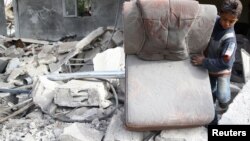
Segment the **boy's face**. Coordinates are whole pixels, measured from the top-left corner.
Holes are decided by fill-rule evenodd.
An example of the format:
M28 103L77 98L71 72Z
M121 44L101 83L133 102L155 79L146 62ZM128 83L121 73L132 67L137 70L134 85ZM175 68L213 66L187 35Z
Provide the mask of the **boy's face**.
M233 27L238 20L237 16L234 15L230 13L221 13L220 16L220 23L223 28L226 29Z

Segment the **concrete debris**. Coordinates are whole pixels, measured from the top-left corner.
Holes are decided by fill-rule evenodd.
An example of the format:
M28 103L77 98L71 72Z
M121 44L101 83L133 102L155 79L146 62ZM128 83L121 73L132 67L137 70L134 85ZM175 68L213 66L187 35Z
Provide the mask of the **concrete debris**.
M87 124L73 123L73 124L64 129L64 131L62 135L60 136L60 140L63 141L101 141L104 135L104 133L95 129L90 126L92 125Z
M101 49L104 50L109 49L107 48L112 48L116 46L114 42L113 41L112 39L111 41L112 33L109 31L107 31L104 35L103 33L102 39L100 43L101 45Z
M19 67L20 63L21 64L19 59L18 58L14 58L10 60L6 68L6 74L12 73L10 72L12 71L18 67Z
M118 46L122 44L123 42L123 35L122 31L119 31L119 30L115 32L113 38L112 39L114 43Z
M0 73L3 73L5 70L7 66L8 62L9 61L5 58L1 57L0 60Z
M236 124L234 125L240 124L249 125L250 123L250 102L249 104L250 98L250 93L249 95L250 87L250 82L249 80L240 92L235 98L231 104L229 106L228 110L224 113L219 121L220 126L221 125L226 124Z
M21 75L24 75L25 74L25 70L22 68L16 68L18 69L14 69L13 72L12 70L7 80L7 82L14 83L17 77Z
M174 129L164 130L159 134L161 135L156 136L154 141L207 141L207 139L208 133L206 128L204 127L195 127L197 128L192 128ZM152 141L154 140L149 140Z
M56 63L51 66L51 72L54 72L59 70L63 64L67 63L69 60L70 59L76 55L82 50L86 47L93 41L98 37L104 33L105 31L103 27L101 27L93 31L83 39L77 43L74 49L72 50L66 55Z
M5 42L11 42L15 41L20 40L25 43L33 44L37 44L46 45L51 44L47 41L37 40L36 39L24 38L14 38L16 37L11 38L0 35L0 38L4 39Z
M1 88L8 89L13 88L15 86L13 84L9 83L7 83L0 81L0 84Z
M13 57L11 58L16 57L22 57L24 54L24 50L20 48L16 48L15 46L10 46L12 47L7 48L7 50L5 50L4 54L6 55L4 56Z
M97 119L103 116L104 114L104 110L99 108L91 108L89 109L81 108L79 109L78 109L67 114L66 113L66 117L67 117L72 120L79 120L94 121L92 120Z
M42 140L58 140L58 134L56 137L55 131L62 133L65 125L64 125L60 123L56 123L48 118L42 119L28 119L22 118L24 119L12 119L8 121L5 124L4 123L0 129L0 140L6 140L4 141L11 140L17 140L24 141L28 140L30 141L35 140L33 141Z
M85 104L91 104L87 106L95 106L95 102L96 104L98 101L98 105L102 108L106 108L109 107L112 103L107 99L111 96L110 95L108 91L109 90L108 86L103 82L87 81L73 80L72 80L67 83L58 87L63 88L70 88L73 93L76 93L81 94L81 92L84 98L84 94L88 96L88 102L84 103L85 102L81 102ZM92 104L89 102L93 102L94 105L90 105Z
M142 141L144 136L142 135L145 133L141 132L135 132L126 130L123 123L122 118L124 116L123 113L124 112L118 111L117 112L112 118L108 128L105 135L104 141Z
M57 88L59 84L55 82L51 81L50 81L45 77L41 77L41 75L35 84L34 89L33 87L32 95L34 103L38 105L43 111L50 111L50 109L54 103L53 104L54 92L56 86Z
M60 43L57 51L60 55L61 54L67 53L74 49L75 45L79 42L75 41L73 42L66 42L61 44Z
M83 81L77 80L72 80L67 83L63 84L60 84L49 80L45 77L39 77L38 81L36 83L35 88L32 93L33 97L35 103L41 107L43 111L49 111L51 107L51 105L56 104L59 106L73 107L86 106L100 106L101 108L105 108L109 107L112 103L111 101L107 100L109 97L109 95L107 87L103 82Z
M110 71L115 70L119 71L123 70L124 72L125 68L125 56L124 49L121 47L115 47L117 48L109 49L101 53L97 54L95 58L93 60L94 66L94 70L97 71Z
M39 58L38 62L40 65L44 64L48 65L47 64L55 63L57 60L57 59L54 55L50 54L44 57L40 58Z

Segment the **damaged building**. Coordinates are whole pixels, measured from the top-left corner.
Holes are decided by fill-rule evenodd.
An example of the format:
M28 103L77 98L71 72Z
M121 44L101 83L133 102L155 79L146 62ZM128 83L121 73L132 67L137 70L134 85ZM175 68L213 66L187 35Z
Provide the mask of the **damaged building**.
M250 84L249 80L250 76L250 46L249 42L250 36L249 24L250 22L249 1L242 0L243 10L241 18L235 26L238 46L236 53L236 60L233 68L230 87L232 98L228 110L224 112L217 104L213 105L210 95L209 82L207 73L193 67L189 60L157 63L153 61L143 61L131 55L131 51L125 47L130 43L140 44L140 40L133 38L139 34L141 26L136 26L141 19L136 16L142 11L132 11L135 0L5 0L0 2L0 140L32 140L91 141L157 141L168 140L207 141L208 131L206 124L213 115L214 108L219 114L219 125L230 124L250 124ZM196 5L204 8L209 4L219 6L222 2L218 0L197 0ZM175 97L170 95L158 96L166 91L172 93L181 92ZM206 10L211 10L212 16L216 15L215 6L208 6ZM142 6L153 8L153 4L147 4L147 0L142 0ZM125 31L129 26L135 26L138 30ZM197 42L205 46L207 37ZM125 16L129 15L133 18L138 18L136 23ZM189 47L190 51L197 52L201 49ZM178 84L179 80L185 77L185 82ZM191 41L187 46L196 46ZM203 84L204 87L199 87L193 84ZM151 25L143 22L145 28ZM152 14L153 18L161 12ZM190 34L190 40L196 34ZM194 94L189 97L182 94ZM196 94L200 94L200 97L192 97ZM187 101L178 101L179 97ZM185 72L177 77L177 73ZM182 109L181 105L188 104ZM146 99L139 99L145 95ZM170 104L177 99L178 102ZM186 128L185 124L192 126ZM139 39L144 40L143 35ZM166 67L169 73L165 72ZM194 73L198 77L193 77Z

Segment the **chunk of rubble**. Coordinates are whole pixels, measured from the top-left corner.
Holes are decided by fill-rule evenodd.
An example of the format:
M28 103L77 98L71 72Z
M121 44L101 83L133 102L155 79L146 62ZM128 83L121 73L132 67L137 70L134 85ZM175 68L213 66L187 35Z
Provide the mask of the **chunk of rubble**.
M101 108L105 108L109 107L112 103L111 101L107 100L109 98L109 94L107 88L103 82L84 81L76 80L72 80L65 84L61 84L61 85L55 82L48 80L44 75L43 77L39 77L39 78L35 85L34 89L32 93L34 101L38 106L40 106L43 111L49 111L51 107L54 103L60 106L74 107L85 106L95 106L97 105L101 107ZM87 100L86 102L83 100Z
M117 46L122 44L123 42L123 35L122 31L118 30L114 33L114 34L112 38L113 41Z
M38 105L43 111L50 111L51 106L55 103L53 103L54 96L54 92L55 88L59 86L59 84L55 82L48 80L46 77L42 76L44 77L40 76L38 80L34 86L32 93L34 103Z
M76 110L71 112L67 114L66 113L66 117L67 117L73 121L76 120L81 121L79 120L86 121L94 121L92 120L97 119L103 117L104 113L104 110L100 108L91 108L81 107L83 108L76 109Z
M8 78L7 77L7 82L12 83L14 83L16 78L21 75L24 75L25 73L25 72L24 68L18 68L12 71L11 72Z
M65 128L63 133L60 137L60 141L101 141L104 135L104 133L95 129L88 124L80 123L73 123L73 124Z
M15 46L12 46L8 48L7 47L7 51L6 49L4 53L5 55L5 56L14 58L15 57L21 57L25 54L24 50L20 48L16 48Z
M190 128L174 129L164 130L159 134L161 135L156 136L154 141L207 141L207 135L208 137L207 129L204 127L193 127L195 128ZM149 141L153 141L152 139Z
M50 54L46 56L38 59L38 63L41 65L42 64L49 64L54 63L58 60L57 59L54 55Z
M69 52L75 48L75 47L78 42L76 41L72 42L66 42L59 45L57 52L60 54L68 53Z
M1 57L0 60L0 73L3 73L5 70L8 64L8 62L7 58L5 58Z
M14 58L10 60L6 68L6 74L12 73L10 72L12 71L18 67L19 67L21 63L19 59L18 58Z
M98 100L98 105L102 108L106 108L110 106L112 104L111 101L107 100L109 97L108 89L104 82L83 81L80 80L72 80L67 83L63 85L60 85L59 88L66 88L71 89L72 98L73 96L74 98L74 93L76 97L81 99L82 96L83 100L87 95L88 99L88 102L81 102L82 105L88 104L86 105L92 106L96 105ZM58 92L58 96L56 93L55 98L56 100L56 97L60 96ZM65 104L69 99L64 99ZM60 105L63 106L67 106L65 105ZM75 99L76 101L78 100L76 99Z
M97 29L93 31L80 41L75 45L74 49L73 49L68 53L61 59L56 63L51 64L50 66L50 70L51 72L55 72L59 70L63 64L64 64L70 60L68 59L70 59L76 55L82 50L86 47L94 40L98 37L102 35L105 31L106 30L102 27L101 27L97 28Z
M97 54L95 58L93 60L94 66L94 70L97 71L113 71L118 70L116 71L125 70L125 57L124 48L120 47L116 47L116 48L109 49L101 53Z
M123 125L122 119L123 115L122 112L117 110L117 114L115 114L112 118L105 135L104 141L142 141L143 139L143 132L137 132L129 131L124 128L124 123Z

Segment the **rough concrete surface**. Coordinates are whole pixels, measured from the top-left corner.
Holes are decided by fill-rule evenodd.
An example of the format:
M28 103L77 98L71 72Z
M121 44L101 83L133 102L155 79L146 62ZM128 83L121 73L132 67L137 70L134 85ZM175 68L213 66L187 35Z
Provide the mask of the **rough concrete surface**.
M219 122L220 125L227 124L245 124L249 125L250 123L250 87L250 81L248 81L243 88L235 98L231 104L230 104L227 112L223 114Z
M2 0L0 2L0 35L6 35L6 31L7 25L5 18L4 3L4 1Z
M179 129L163 130L160 134L159 136L156 136L155 141L207 141L207 129L204 127L197 127L195 128L189 128Z

